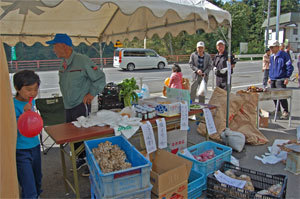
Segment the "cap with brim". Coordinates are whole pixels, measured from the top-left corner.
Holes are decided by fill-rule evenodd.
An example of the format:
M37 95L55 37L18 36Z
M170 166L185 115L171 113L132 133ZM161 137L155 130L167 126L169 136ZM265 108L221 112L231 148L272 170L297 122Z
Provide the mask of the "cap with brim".
M204 42L200 41L197 43L197 48L200 47L205 47L205 46Z
M277 41L272 41L269 45L269 49L271 47L280 46L279 42L276 40Z
M216 45L219 45L220 43L224 45L225 45L225 42L222 40L218 40L220 41L217 41Z
M60 34L56 34L53 40L48 41L45 43L50 44L63 43L69 46L72 46L72 41L70 37L66 34L64 34L58 33Z

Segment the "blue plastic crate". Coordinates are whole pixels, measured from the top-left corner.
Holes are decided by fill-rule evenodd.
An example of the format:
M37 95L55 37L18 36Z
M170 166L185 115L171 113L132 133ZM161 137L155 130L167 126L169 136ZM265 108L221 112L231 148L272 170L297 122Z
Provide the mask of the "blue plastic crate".
M85 141L85 147L88 166L90 170L90 174L94 181L95 187L100 190L101 195L99 196L102 198L114 197L114 196L150 187L150 171L152 166L151 162L144 157L137 149L122 136L116 136L114 137L104 138L100 139ZM113 145L117 144L126 154L127 158L126 160L132 164L132 168L127 169L119 171L108 173L102 173L100 168L96 161L92 151L93 148L97 148L99 143L107 142L105 141L110 141Z
M189 176L188 183L188 199L194 199L200 197L204 188L205 184L205 176L202 174L192 169Z
M102 197L100 196L104 194L102 194L100 189L97 186L96 188L94 180L90 175L91 193L91 199L113 199L125 199L123 198L130 199L151 199L151 192L152 186L150 183L150 187L148 187L144 189L142 189L135 191L123 194L117 195L113 197Z
M188 148L189 152L193 155L199 155L208 150L213 149L214 151L215 157L211 159L204 162L201 162L191 158L187 157L180 152L179 151L178 155L187 159L193 162L193 166L192 169L205 175L205 188L203 189L206 189L206 179L207 175L208 175L219 169L224 161L230 161L232 152L232 148L229 147L215 142L210 141L206 141L193 146L192 146Z

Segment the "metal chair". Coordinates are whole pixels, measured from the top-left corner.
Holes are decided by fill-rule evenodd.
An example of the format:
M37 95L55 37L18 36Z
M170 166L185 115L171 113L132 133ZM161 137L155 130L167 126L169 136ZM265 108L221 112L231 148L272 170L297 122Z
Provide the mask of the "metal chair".
M36 106L42 118L44 123L44 127L47 126L58 124L65 123L65 111L62 97L54 97L50 98L42 98L36 99ZM40 141L42 148L43 153L46 155L50 149L54 146L55 142L54 141L50 147L45 145L45 141L50 137L48 135L43 141L43 136L41 132L40 137Z

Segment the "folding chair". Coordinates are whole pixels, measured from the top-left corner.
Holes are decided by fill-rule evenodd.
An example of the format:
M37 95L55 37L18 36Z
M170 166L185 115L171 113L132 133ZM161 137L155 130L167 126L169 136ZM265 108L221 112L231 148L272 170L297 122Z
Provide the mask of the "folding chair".
M65 111L62 97L53 97L51 98L42 98L36 99L36 106L38 111L39 111L44 123L44 127L47 126L58 124L65 123ZM54 146L55 142L54 141L50 147L45 145L45 141L50 137L48 135L43 141L43 137L41 132L40 136L40 140L42 148L43 153L46 155L50 149Z

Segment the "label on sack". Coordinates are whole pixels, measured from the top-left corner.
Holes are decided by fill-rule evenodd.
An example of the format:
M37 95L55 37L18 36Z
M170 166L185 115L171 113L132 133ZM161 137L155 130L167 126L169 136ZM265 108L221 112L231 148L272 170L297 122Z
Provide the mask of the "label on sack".
M217 132L214 122L211 112L208 108L204 108L203 110L205 118L206 125L207 129L209 135L216 133L217 133Z
M242 189L243 189L246 183L246 181L242 180L235 179L228 176L223 173L219 170L215 172L214 175L219 182L225 184L236 187Z
M156 120L158 131L158 148L162 149L167 147L167 135L166 126L166 122L164 118L160 118L162 119L158 119Z
M188 108L187 103L182 103L180 104L181 108L181 117L180 126L180 130L187 130L189 129L188 122Z
M150 122L148 120L146 123L141 126L143 134L144 140L146 147L147 153L149 154L157 150L155 139L152 126Z

